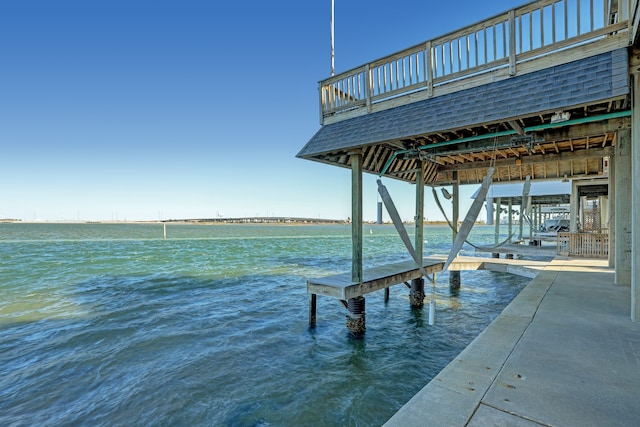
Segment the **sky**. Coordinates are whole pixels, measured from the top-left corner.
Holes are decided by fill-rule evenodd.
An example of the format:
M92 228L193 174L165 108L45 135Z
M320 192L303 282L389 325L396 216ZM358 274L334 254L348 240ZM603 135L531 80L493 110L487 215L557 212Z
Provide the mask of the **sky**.
M262 216L286 216L343 219L351 216L351 171L294 157L319 129L318 82L330 75L330 0L233 1L175 0L24 0L0 2L0 218L49 221L72 220L154 220L194 218ZM522 5L522 0L460 0L454 3L430 1L335 0L335 64L336 74ZM404 182L384 180L403 220L411 220L415 214L415 187ZM376 219L377 188L374 175L364 174L364 220ZM443 219L426 191L425 217L430 220ZM465 214L476 186L462 186L461 216Z

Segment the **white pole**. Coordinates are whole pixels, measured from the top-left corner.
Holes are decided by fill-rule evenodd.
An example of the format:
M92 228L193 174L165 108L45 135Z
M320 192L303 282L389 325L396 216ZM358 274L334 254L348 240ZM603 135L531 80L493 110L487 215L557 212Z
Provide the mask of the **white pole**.
M165 240L167 235L166 232L166 224L167 223L163 222L163 237Z
M433 298L430 302L429 307L429 318L428 322L430 326L433 326L435 323L435 318L436 302Z
M334 76L335 72L334 62L335 58L334 41L334 0L331 0L331 18L330 23L331 45L331 76Z

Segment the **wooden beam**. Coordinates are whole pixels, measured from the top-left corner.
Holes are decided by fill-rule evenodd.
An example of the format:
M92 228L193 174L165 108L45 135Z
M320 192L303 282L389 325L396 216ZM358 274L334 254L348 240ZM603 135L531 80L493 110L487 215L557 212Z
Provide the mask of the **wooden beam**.
M535 155L521 158L521 159L514 158L504 159L495 159L496 166L515 165L517 160L524 164L542 164L546 162L551 162L592 158L604 157L613 155L613 148L609 146L604 148L592 148L589 150L584 150L556 153L549 153L545 155ZM486 168L490 166L491 161L476 162L460 164L447 166L443 166L440 170L444 172L458 170L465 170L477 168Z

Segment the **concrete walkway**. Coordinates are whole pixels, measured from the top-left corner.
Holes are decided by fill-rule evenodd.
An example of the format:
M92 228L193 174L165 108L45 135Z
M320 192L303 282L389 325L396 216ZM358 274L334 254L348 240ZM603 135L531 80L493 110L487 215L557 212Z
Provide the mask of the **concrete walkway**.
M603 261L556 258L530 283L489 327L484 331L454 360L384 425L391 426L640 426L640 324L630 321L630 287L615 286L613 272Z

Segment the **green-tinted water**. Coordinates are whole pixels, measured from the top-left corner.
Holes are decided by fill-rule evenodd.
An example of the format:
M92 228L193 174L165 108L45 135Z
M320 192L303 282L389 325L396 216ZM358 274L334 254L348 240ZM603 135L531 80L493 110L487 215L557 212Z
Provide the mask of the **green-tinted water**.
M437 324L429 327L427 310L410 310L406 287L393 287L390 302L385 304L380 293L367 296L367 334L363 340L350 339L344 324L345 309L336 300L318 297L318 329L308 330L306 278L350 270L351 238L349 226L167 225L168 239L163 240L161 224L0 224L0 425L219 425L242 426L267 425L380 425L460 352L501 310L526 283L525 279L488 272L462 273L463 290L451 296L446 275L439 278ZM392 226L367 226L365 233L365 266L408 259L406 251ZM426 227L425 253L447 253L451 235L445 227ZM493 241L492 227L480 227L472 237L481 244Z

